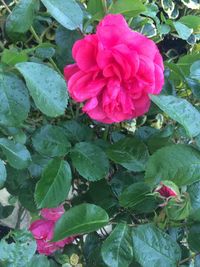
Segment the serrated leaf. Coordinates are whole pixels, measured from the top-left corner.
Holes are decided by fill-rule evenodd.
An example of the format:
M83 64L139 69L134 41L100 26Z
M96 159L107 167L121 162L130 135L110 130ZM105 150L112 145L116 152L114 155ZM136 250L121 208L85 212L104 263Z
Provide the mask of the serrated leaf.
M187 26L182 23L178 21L174 22L173 23L173 24L180 38L184 40L187 40L190 36L192 34L193 30L187 27Z
M27 61L28 59L28 57L25 51L20 51L13 49L4 49L2 55L1 59L2 63L4 63L8 65L14 65L18 63Z
M12 12L8 17L6 21L6 31L10 37L18 38L17 37L17 35L26 33L29 29L33 22L34 16L34 12L36 7L37 1L29 0L20 0L20 1L15 7L12 11Z
M149 155L146 145L143 142L136 138L131 137L127 137L115 143L108 148L107 153L108 157L113 161L121 165L125 168L132 171L138 172L143 171L145 170L145 166L148 159Z
M129 208L133 208L139 204L144 200L146 195L151 191L149 186L146 184L142 182L138 182L129 186L124 190L120 196L119 201L120 205L126 208L131 207Z
M68 153L69 150L71 146L66 135L64 130L61 127L49 125L48 125L41 127L35 134L32 138L33 145L36 151L42 155L50 157L63 156Z
M56 207L67 198L71 185L71 178L72 180L71 170L69 165L66 161L58 159L53 159L55 160L51 160L44 170L41 178L38 182L36 186L35 193L35 200L37 204L38 208L49 208Z
M181 257L181 253L180 248L176 242L168 235L163 231L151 224L147 224L145 225L141 225L134 229L133 228L132 234L133 250L136 261L141 264L141 266L145 267L149 267L149 263L151 267L173 267L177 265Z
M56 241L61 240L67 237L75 235L83 234L95 231L104 226L108 223L109 219L108 214L101 208L95 205L91 204L84 203L84 204L79 205L72 208L66 212L64 214L57 222L55 228L53 241Z
M17 126L21 123L27 118L30 107L30 105L28 93L27 89L25 85L16 75L12 74L6 74L2 73L4 74L0 74L0 104L1 102L0 109L0 124L2 124L8 126Z
M77 143L73 149L70 154L74 167L75 167L81 176L88 180L93 181L99 180L105 177L109 170L109 163L107 158L103 150L95 145L91 143L83 142L79 143Z
M43 64L36 63L30 62L26 62L24 63L20 63L15 66L21 73L24 77L26 81L27 86L34 101L37 107L46 115L50 117L56 117L64 114L65 110L67 106L67 101L68 97L66 84L64 80L57 72Z
M200 81L200 60L196 61L192 64L192 65L190 69L190 74L191 78L195 79L199 81Z
M63 127L68 138L70 142L74 142L88 141L92 139L93 135L93 131L86 125L82 123L80 123L75 120L71 120L67 121L64 121L59 125Z
M111 5L108 12L116 14L120 13L132 16L136 16L145 11L146 9L141 0L125 0L127 1L121 0L116 0Z
M200 180L200 155L199 151L189 146L185 145L178 144L164 147L156 151L149 159L146 170L145 177L145 181L152 186L157 185L160 181L165 180L169 180L173 181L176 185L180 186L192 184L194 182Z
M47 9L48 12L63 26L68 29L73 30L77 28L81 28L82 23L83 19L83 13L79 5L77 4L75 0L69 0L65 1L61 0L41 0Z
M193 226L188 229L189 230L188 237L188 244L190 249L195 252L199 252L200 240L200 226L197 222L196 224L192 225Z
M186 100L173 96L166 96L162 95L156 96L151 95L151 98L153 102L171 118L181 124L185 129L189 135L190 137L194 137L200 134L200 114L198 110L191 104Z
M133 256L133 251L131 241L131 231L127 224L121 224L118 224L104 242L102 246L101 252L103 259L107 266L112 267L128 267L132 260Z
M44 255L34 255L29 264L28 267L50 267L50 262L49 262L47 257Z
M19 169L23 169L27 168L31 161L31 157L29 152L25 146L19 143L16 143L11 140L9 140L5 138L0 138L0 146L6 156L9 163L13 168Z

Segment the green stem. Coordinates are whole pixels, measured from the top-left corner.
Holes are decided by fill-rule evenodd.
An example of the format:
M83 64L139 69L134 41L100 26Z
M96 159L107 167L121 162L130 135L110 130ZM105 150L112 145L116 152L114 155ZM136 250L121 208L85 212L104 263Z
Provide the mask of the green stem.
M107 15L108 9L107 8L107 4L106 0L101 0L103 7L105 15L106 13Z
M107 124L105 127L105 130L103 134L103 140L106 141L107 141L109 133L109 127Z
M30 30L35 39L38 43L38 44L42 44L42 40L35 31L33 27L31 25ZM52 58L50 58L49 61L57 72L58 72L62 77L63 75Z
M64 75L61 73L61 72L52 58L49 58L49 60L52 65L58 73L62 76Z
M193 259L197 256L200 255L200 252L196 253L193 255L180 261L178 264L178 266L179 266L185 263L186 262L187 262Z
M30 30L36 41L40 44L42 43L42 41L35 31L33 27L31 25Z

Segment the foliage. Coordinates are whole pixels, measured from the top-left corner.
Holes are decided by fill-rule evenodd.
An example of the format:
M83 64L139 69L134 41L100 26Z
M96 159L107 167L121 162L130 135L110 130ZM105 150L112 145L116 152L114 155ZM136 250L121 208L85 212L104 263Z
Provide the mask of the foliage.
M15 231L0 241L0 265L8 267L34 266L119 267L151 266L152 267L199 266L200 238L200 116L199 108L200 101L200 3L195 0L142 0L66 0L0 0L0 54L1 58L0 69L0 188L6 188L23 209L27 210L33 218L37 217L41 208L53 208L63 203L66 211L56 224L54 242L72 235L76 236L76 241L50 257L36 254L36 243L26 231ZM160 96L151 96L152 103L150 111L145 115L136 119L117 124L105 125L89 119L81 110L81 104L74 103L68 96L67 86L62 74L64 65L73 63L71 48L76 40L80 39L86 34L95 32L96 26L106 13L120 13L124 15L132 29L142 33L156 42L165 61L165 84ZM179 189L180 195L167 199L154 190L165 180L172 181ZM13 210L13 205L0 206L0 220L8 217Z

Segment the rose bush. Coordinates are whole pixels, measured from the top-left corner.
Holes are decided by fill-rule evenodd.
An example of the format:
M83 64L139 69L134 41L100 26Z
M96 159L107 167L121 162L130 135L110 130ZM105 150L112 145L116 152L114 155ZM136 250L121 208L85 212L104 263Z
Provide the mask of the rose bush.
M142 115L148 111L150 106L150 100L148 94L160 94L164 83L164 70L163 61L159 51L154 42L141 34L130 29L122 15L108 15L98 24L96 34L91 34L76 42L73 47L72 54L76 63L71 65L66 66L64 70L65 78L68 82L68 87L71 97L77 102L84 102L83 111L87 113L91 118L104 123L110 123L119 122L137 117Z
M0 190L0 262L0 266L7 267L150 267L199 267L200 237L200 115L199 109L200 61L199 38L200 13L198 1L194 0L164 1L134 0L0 0Z

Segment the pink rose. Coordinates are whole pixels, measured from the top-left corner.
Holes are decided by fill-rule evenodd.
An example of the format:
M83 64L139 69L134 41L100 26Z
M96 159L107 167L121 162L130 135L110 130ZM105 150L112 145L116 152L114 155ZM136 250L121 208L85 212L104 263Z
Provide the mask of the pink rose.
M63 215L65 211L63 206L62 205L56 208L46 208L42 209L40 213L43 218L49 220L56 221Z
M50 241L53 237L55 223L54 221L42 220L36 220L30 225L29 229L31 232L36 241L37 245L37 251L41 254L49 255L58 250L62 248L67 244L69 244L73 242L74 241L74 237L70 237L60 241L56 242L50 242Z
M68 83L69 92L72 98L77 102L84 102L83 111L87 113L91 118L104 123L112 123L130 119L140 116L147 112L150 106L150 100L148 94L159 94L164 83L164 79L163 70L164 72L163 60L155 43L151 40L139 33L132 31L128 26L122 15L107 15L98 25L96 34L92 34L85 36L83 40L79 40L74 44L72 52L73 56L76 63L65 67L64 72L65 78Z

